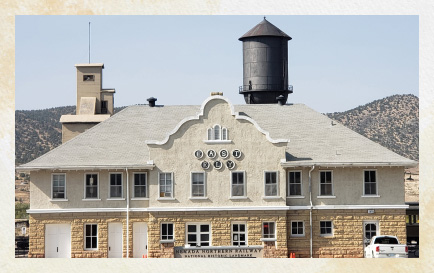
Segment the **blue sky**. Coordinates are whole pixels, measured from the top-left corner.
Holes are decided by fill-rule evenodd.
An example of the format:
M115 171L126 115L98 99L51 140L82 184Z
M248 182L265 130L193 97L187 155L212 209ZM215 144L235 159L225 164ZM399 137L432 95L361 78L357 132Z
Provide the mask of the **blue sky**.
M147 103L146 99L152 96L158 98L157 104L200 104L213 92L222 92L233 104L245 104L242 96L238 94L238 88L242 83L242 43L237 39L263 19L263 16L155 16L16 16L16 110L42 109L59 106L75 105L76 89L75 64L88 62L88 22L91 21L91 62L101 62L105 64L103 72L103 88L116 88L115 106L122 106ZM289 84L294 85L294 93L289 95L288 103L302 103L320 112L336 112L348 110L363 104L395 94L413 94L419 96L419 16L289 16L267 16L267 20L293 38L288 44L289 68Z

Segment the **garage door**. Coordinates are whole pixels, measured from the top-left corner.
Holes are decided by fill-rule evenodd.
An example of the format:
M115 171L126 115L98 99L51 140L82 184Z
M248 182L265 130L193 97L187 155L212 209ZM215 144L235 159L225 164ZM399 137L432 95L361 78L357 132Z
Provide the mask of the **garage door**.
M70 224L47 224L45 227L45 258L71 258L71 229Z

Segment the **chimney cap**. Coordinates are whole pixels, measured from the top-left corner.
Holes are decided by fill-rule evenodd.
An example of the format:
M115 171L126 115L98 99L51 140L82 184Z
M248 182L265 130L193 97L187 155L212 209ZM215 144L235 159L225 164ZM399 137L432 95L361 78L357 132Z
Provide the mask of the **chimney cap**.
M152 107L156 106L155 105L155 101L157 101L157 98L151 97L146 100L149 102L149 106Z

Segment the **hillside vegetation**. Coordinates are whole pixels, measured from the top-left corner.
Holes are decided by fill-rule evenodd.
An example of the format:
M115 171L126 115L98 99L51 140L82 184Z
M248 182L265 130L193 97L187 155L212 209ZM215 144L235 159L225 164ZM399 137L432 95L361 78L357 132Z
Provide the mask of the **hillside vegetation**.
M344 112L327 114L331 118L339 122L362 135L405 157L418 161L419 157L419 98L413 95L393 95Z

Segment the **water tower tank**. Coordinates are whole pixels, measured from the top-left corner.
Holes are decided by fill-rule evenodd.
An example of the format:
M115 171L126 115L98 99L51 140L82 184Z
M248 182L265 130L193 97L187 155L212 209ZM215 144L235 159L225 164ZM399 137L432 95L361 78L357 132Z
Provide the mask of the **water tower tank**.
M277 97L282 96L280 100L286 102L289 93L292 93L292 86L288 86L288 41L292 39L291 37L269 22L265 19L238 39L243 42L243 86L240 86L239 93L244 95L244 98L247 104L269 104L278 103Z

